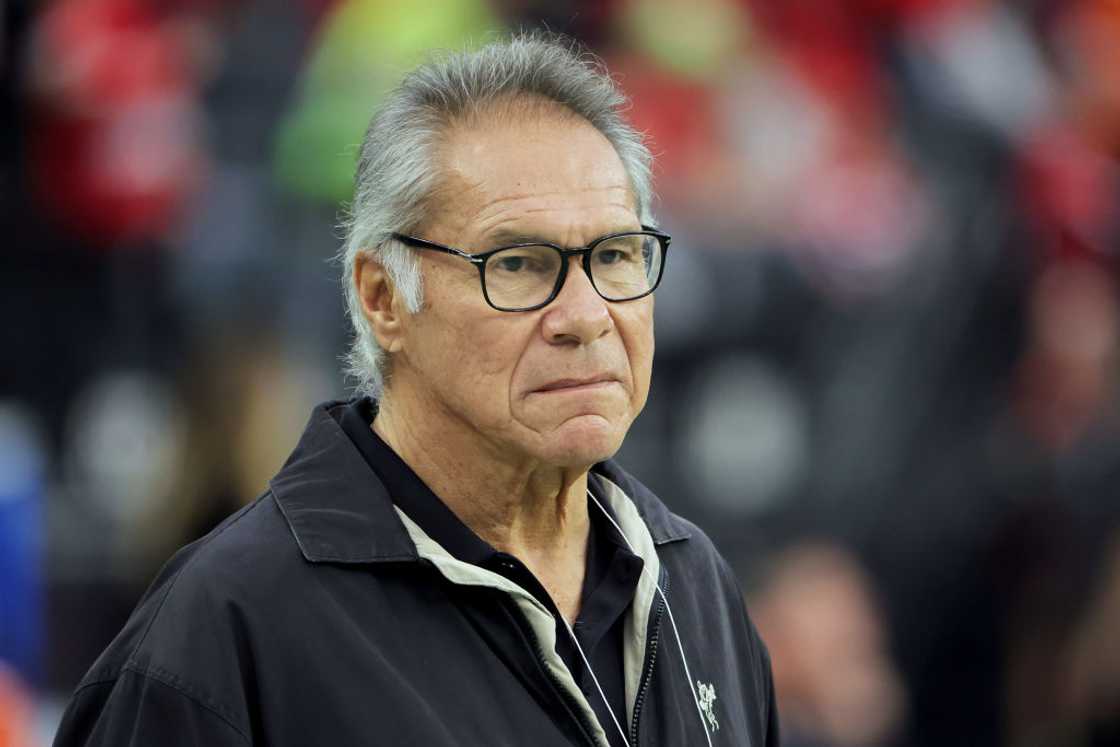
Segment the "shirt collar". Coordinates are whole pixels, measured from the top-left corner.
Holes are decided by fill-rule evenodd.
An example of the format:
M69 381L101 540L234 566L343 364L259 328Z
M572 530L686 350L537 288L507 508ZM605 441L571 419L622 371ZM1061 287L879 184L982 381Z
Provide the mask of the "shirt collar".
M395 511L387 488L369 466L340 424L348 403L337 401L316 406L296 447L281 470L270 482L271 491L305 558L310 562L367 563L410 561L419 560L416 547ZM649 490L610 460L593 466L591 480L601 474L632 498L656 545L687 539L691 535L690 524L672 514Z

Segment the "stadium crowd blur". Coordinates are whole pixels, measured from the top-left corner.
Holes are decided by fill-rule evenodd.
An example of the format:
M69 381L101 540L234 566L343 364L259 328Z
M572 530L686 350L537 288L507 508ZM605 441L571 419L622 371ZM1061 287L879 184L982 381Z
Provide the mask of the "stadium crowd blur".
M658 217L675 242L657 304L658 350L651 399L619 458L676 509L704 526L740 571L751 610L770 648L788 746L1120 745L1120 0L424 0L7 0L0 60L0 747L45 745L65 699L170 553L258 494L289 451L313 403L348 393L337 362L348 340L336 267L338 205L348 197L356 145L378 97L427 50L484 41L499 29L544 27L576 36L602 57L633 100L631 115L657 153Z

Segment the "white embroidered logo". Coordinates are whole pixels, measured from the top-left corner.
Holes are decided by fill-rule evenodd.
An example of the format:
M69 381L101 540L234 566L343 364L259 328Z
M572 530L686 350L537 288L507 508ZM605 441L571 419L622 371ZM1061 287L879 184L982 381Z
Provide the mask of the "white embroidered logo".
M710 684L705 684L697 680L699 705L708 723L710 729L713 733L719 729L719 724L715 715L713 706L714 702L717 698L714 685Z

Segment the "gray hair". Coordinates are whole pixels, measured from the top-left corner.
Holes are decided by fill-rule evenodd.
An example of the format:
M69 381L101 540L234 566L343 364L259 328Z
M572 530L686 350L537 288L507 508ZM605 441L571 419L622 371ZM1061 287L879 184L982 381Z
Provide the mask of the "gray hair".
M593 125L614 147L628 175L640 221L651 224L651 155L640 134L624 121L620 112L628 101L597 59L580 51L575 43L563 37L538 33L516 35L473 51L446 53L412 71L386 99L373 118L362 142L355 177L355 195L344 222L345 242L340 254L348 312L355 334L346 362L346 373L355 378L357 394L378 396L385 383L387 359L364 316L353 275L358 256L369 255L381 264L412 314L422 307L421 273L415 253L390 237L392 233L412 230L423 221L426 202L438 185L436 151L441 135L454 123L484 111L490 105L522 97L539 98L558 105Z

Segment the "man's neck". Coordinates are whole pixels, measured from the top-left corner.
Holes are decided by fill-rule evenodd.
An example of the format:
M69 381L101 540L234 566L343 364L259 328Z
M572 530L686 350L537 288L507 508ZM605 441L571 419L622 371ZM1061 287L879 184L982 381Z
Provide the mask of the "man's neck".
M578 614L586 558L589 521L587 509L587 469L564 468L500 454L453 420L433 418L433 412L427 407L423 417L417 416L401 398L384 399L372 425L374 432L397 453L462 522L496 549L511 554L523 562L542 583L565 618L572 623Z

